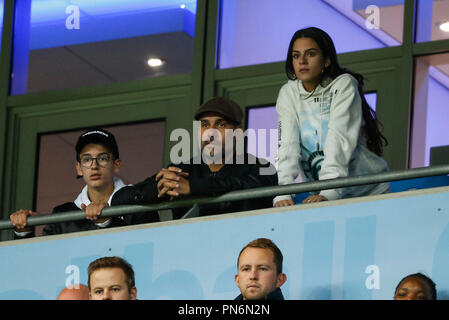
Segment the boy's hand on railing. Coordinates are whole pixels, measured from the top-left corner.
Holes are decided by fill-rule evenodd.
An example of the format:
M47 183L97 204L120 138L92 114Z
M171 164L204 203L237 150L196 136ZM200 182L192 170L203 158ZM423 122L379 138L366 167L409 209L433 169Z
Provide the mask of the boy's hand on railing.
M29 216L33 216L38 215L38 213L31 210L26 210L22 209L15 212L10 215L10 220L16 229L17 232L25 232L32 231L32 227L27 227L27 217Z
M86 219L94 221L98 223L106 221L109 218L99 219L99 217L103 209L104 208L109 206L110 205L106 202L94 202L88 205L87 207L84 203L80 205L82 206L81 207L86 213Z

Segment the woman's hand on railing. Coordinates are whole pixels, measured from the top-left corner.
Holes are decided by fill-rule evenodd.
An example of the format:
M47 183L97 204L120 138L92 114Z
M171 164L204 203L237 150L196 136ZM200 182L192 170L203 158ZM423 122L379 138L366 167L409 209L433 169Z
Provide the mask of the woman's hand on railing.
M326 201L328 200L325 196L319 195L312 195L304 199L302 203L304 204L318 202Z
M282 207L295 205L294 201L292 200L281 200L275 203L275 207Z

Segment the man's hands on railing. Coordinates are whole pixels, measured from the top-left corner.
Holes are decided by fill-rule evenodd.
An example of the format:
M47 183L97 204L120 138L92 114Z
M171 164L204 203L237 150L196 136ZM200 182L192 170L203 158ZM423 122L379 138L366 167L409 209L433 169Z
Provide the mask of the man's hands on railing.
M156 176L157 185L158 193L158 199L165 195L169 195L171 200L181 195L186 195L190 194L190 184L187 178L190 174L187 172L182 172L181 168L171 167L162 169Z
M16 229L17 232L28 232L32 231L32 227L27 227L27 217L29 216L33 216L38 215L38 213L31 210L27 210L21 209L10 215L10 220Z

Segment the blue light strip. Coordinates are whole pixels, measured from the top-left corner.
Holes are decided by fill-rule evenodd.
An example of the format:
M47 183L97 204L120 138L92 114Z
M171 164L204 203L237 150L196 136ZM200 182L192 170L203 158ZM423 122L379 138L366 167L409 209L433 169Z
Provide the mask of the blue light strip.
M29 65L30 37L30 16L31 6L29 0L17 0L15 6L16 16L14 22L14 34L13 45L14 49L13 68L14 77L11 86L11 94L15 95L18 94L24 94L27 92L28 70Z
M0 36L1 34L2 36L3 24L3 1L1 1L0 6ZM1 51L1 40L0 42L0 53ZM1 36L0 37L1 39Z
M391 6L404 5L404 0L353 0L353 9L354 11L361 10L365 10L368 6L373 5L380 7L387 7Z
M80 17L80 29L67 29L65 21L51 24L41 24L31 28L30 45L30 50L58 47L95 42L105 41L166 33L183 31L188 34L192 34L191 26L187 25L190 29L185 31L184 27L185 15L190 14L181 9L172 9L163 11L136 13L128 15L121 15L120 17L108 16L91 18L89 17ZM51 37L47 36L51 33Z
M2 30L3 24L4 8L4 0L0 0L0 31ZM0 34L1 36L1 32Z
M66 7L73 5L78 6L83 16L95 17L107 15L125 15L131 12L154 11L161 11L175 9L180 9L181 5L185 5L185 9L196 15L196 0L94 0L32 0L32 25L39 23L52 23L66 19Z

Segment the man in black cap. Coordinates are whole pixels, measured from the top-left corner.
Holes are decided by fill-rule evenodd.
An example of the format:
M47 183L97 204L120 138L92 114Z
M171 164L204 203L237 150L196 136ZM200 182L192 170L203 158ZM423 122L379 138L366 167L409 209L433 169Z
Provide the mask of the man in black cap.
M109 205L113 194L125 186L122 180L114 176L119 172L122 163L119 157L118 147L114 136L109 132L103 129L98 128L94 128L87 131L80 136L75 147L76 151L76 169L78 178L83 178L86 184L81 192L73 202L68 202L54 208L52 213L57 213L80 210L86 211L86 219L77 221L52 224L46 225L43 231L44 235L58 234L81 231L99 229L109 227L123 226L128 224L120 217L105 218L99 217L103 208ZM10 215L10 219L15 228L15 239L34 237L34 229L27 225L27 217L39 214L30 210L20 210Z
M233 191L238 190L277 185L277 176L275 168L267 161L262 161L244 151L243 144L239 144L244 138L241 124L243 117L242 111L238 104L228 98L216 97L203 104L196 112L194 118L200 122L201 148L202 159L190 159L189 163L172 164L167 168L162 169L159 173L133 186L125 187L115 194L112 200L112 205L131 204L147 204L162 201L173 200L178 198L216 196ZM253 199L213 204L205 204L194 210L190 208L179 208L173 209L173 219L191 216L204 216L272 207L272 197L260 198L255 201ZM239 128L241 134L237 133Z

